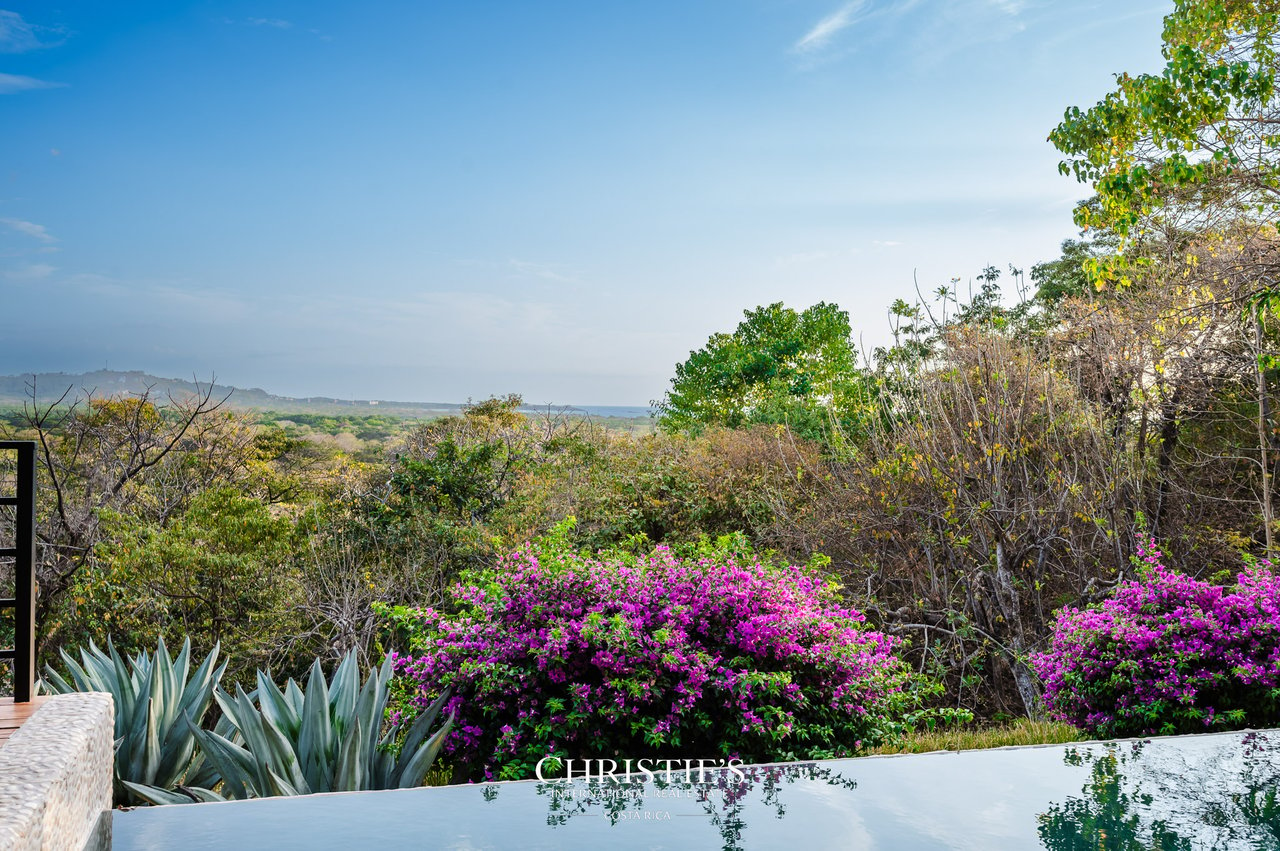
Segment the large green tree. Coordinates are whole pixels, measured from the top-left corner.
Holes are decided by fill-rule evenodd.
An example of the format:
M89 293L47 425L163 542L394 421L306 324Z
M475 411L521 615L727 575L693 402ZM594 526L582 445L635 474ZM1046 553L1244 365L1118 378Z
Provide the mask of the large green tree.
M1086 261L1097 284L1129 284L1138 265L1151 260L1150 242L1156 239L1180 259L1189 235L1198 238L1210 233L1242 240L1241 225L1268 230L1280 208L1280 94L1276 86L1280 9L1278 0L1176 0L1174 11L1165 17L1162 52L1167 64L1160 74L1117 75L1117 88L1089 110L1070 108L1049 139L1066 157L1060 171L1091 185L1097 197L1076 207L1075 220L1082 228L1113 232L1121 238L1120 252ZM1270 253L1255 254L1262 263Z
M656 403L660 425L667 431L697 431L711 424L734 428L757 423L787 423L806 437L821 438L831 422L850 419L856 411L862 389L857 353L852 342L848 313L824 301L798 313L780 302L743 312L745 317L732 334L716 333L677 368L665 397Z
M291 559L293 524L288 518L274 516L268 506L228 485L206 489L195 495L186 511L166 526L142 522L136 517L104 511L102 519L107 535L96 548L95 565L78 575L70 593L76 602L84 601L81 614L91 638L109 634L135 646L151 644L158 634L176 642L189 635L201 653L218 643L231 661L235 676L280 659L298 630L294 609L300 597L297 570Z
M1218 298L1230 290L1230 300L1251 302L1252 341L1260 503L1267 553L1275 549L1272 493L1280 447L1272 416L1272 390L1265 366L1274 358L1266 344L1265 314L1280 305L1280 255L1276 224L1280 211L1280 3L1276 0L1179 0L1164 21L1162 52L1167 64L1161 74L1117 75L1117 89L1088 111L1071 108L1049 138L1067 157L1060 169L1093 186L1098 197L1076 208L1076 223L1121 237L1117 252L1084 262L1093 283L1125 285L1152 277L1143 267L1164 264L1166 277L1176 273Z

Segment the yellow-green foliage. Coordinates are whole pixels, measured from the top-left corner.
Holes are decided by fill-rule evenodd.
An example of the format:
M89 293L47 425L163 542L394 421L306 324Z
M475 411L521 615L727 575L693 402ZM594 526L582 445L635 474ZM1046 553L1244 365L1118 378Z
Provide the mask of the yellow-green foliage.
M1080 731L1069 725L1061 722L1021 719L1007 725L992 727L973 726L920 732L910 735L899 744L882 746L871 750L872 754L926 753L936 751L952 751L1073 742L1083 739Z

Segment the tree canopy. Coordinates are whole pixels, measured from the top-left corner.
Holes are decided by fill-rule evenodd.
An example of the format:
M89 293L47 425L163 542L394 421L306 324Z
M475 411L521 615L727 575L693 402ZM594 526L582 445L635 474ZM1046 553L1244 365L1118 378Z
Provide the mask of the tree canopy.
M857 354L852 342L848 313L823 301L798 313L780 302L743 312L745 317L732 334L716 333L677 368L665 397L656 403L660 424L666 431L697 430L712 424L733 428L754 423L789 423L804 436L817 437L831 417L842 418L851 411L859 389Z
M1066 157L1059 170L1093 186L1097 197L1076 207L1075 220L1082 228L1113 232L1122 238L1119 252L1087 261L1089 273L1097 285L1129 283L1134 264L1129 248L1158 232L1196 233L1225 232L1244 223L1268 227L1280 209L1280 98L1276 85L1280 3L1268 0L1177 0L1174 11L1165 17L1162 52L1167 65L1160 74L1117 75L1117 88L1086 112L1072 106L1049 139Z

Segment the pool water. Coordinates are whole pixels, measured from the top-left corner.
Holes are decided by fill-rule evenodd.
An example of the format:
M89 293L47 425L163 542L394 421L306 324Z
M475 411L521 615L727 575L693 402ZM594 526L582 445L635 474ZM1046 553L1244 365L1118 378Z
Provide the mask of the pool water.
M1216 851L1280 849L1280 730L1125 741L744 767L741 777L720 771L687 782L682 774L645 782L534 781L145 808L116 812L113 823L114 851L173 849L388 849L742 849L903 849L1094 851Z

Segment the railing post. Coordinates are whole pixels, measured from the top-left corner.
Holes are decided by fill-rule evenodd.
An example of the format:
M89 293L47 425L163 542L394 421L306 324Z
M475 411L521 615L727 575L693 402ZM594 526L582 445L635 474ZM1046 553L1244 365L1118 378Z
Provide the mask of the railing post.
M12 650L0 650L0 659L11 658L13 662L14 703L29 703L34 692L35 672L35 598L36 590L34 574L35 535L36 446L33 441L0 441L0 450L17 451L16 490L15 496L0 498L0 504L15 506L15 537L12 547L0 549L0 554L13 559L15 594L11 600L0 600L0 608L12 608L14 612L14 644Z
M15 612L15 650L14 675L15 703L30 702L34 690L35 674L35 596L36 592L34 572L36 459L34 442L25 442L18 450L17 486L18 508L16 522L15 596L17 600Z

